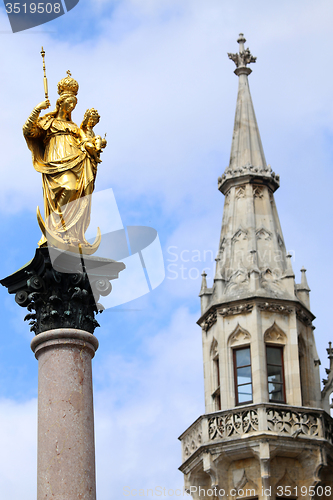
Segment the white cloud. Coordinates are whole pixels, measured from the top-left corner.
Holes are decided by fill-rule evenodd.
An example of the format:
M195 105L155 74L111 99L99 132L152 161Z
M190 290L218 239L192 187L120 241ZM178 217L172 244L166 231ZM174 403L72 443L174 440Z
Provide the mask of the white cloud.
M242 26L253 53L259 56L250 79L261 130L270 129L278 142L284 139L283 149L298 145L285 136L285 129L297 129L298 135L321 126L329 126L333 108L326 96L329 92L330 68L323 48L333 6L327 1L315 4L300 2L267 5L257 0L245 13L239 1L230 6L218 1L184 3L180 10L177 6L179 2L124 1L117 5L111 19L105 19L101 36L91 44L87 42L73 46L68 43L50 40L48 34L10 38L11 50L4 54L2 64L8 76L4 82L3 99L12 104L4 106L6 123L4 161L4 181L2 188L7 210L27 206L35 208L35 198L40 189L39 174L33 171L28 150L20 133L22 124L34 105L43 99L39 50L42 38L47 49L47 66L51 99L55 103L57 83L69 65L80 84L79 103L74 119L79 123L85 108L91 105L98 107L102 116L99 132L108 131L109 144L99 171L97 184L100 188L113 185L126 191L128 198L148 194L162 204L167 213L182 205L186 198L194 207L199 195L202 175L210 175L206 167L215 168L210 155L214 153L219 158L219 175L226 166L230 145L237 80L232 74L233 64L226 58L226 51L237 51L236 37ZM119 23L130 19L134 15L140 21L116 43L110 36ZM281 85L288 81L288 89L281 93ZM311 126L305 121L306 116L311 116ZM325 67L326 79L319 77ZM267 156L271 162L277 163L278 159ZM30 96L23 101L17 96ZM302 73L306 73L306 85ZM322 90L317 92L319 83Z
M24 403L19 403L8 399L6 400L2 399L0 402L0 426L1 430L0 439L0 443L2 452L0 458L0 484L1 496L7 500L14 500L18 498L24 498L27 500L32 500L36 499L37 469L37 422L36 418L37 410L37 403L36 399L31 400Z
M170 488L183 487L182 475L176 471L181 462L181 449L176 437L203 412L203 380L201 360L201 335L199 327L195 325L196 316L183 309L178 309L172 317L168 327L144 339L137 357L113 355L104 356L103 364L99 364L98 355L94 366L96 385L103 388L95 391L96 419L96 439L98 490L98 498L108 500L122 496L124 486L135 488L153 488L160 485Z
M181 308L176 310L166 327L143 339L137 356L114 354L98 351L94 363L93 371L95 382L95 426L98 499L103 500L117 499L122 495L124 486L135 488L154 488L160 486L170 488L183 488L183 479L177 469L181 462L181 448L177 438L203 411L203 380L201 360L201 335L199 327L195 324L196 316ZM35 399L23 403L2 399L0 403L1 448L4 452L0 461L0 485L3 498L11 500L24 496L25 500L32 500L36 497L37 411Z

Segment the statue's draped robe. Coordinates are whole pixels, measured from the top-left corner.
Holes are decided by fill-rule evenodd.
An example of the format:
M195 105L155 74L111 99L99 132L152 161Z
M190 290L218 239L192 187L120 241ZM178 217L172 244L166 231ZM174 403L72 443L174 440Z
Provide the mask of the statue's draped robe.
M91 196L93 192L96 173L96 164L84 148L81 138L80 130L73 122L61 120L52 116L39 117L34 125L25 136L28 146L32 153L34 168L42 174L45 222L48 230L59 237L82 243L86 243L84 235L89 225L90 219ZM45 236L39 242L40 246L46 242ZM62 203L66 200L66 204Z

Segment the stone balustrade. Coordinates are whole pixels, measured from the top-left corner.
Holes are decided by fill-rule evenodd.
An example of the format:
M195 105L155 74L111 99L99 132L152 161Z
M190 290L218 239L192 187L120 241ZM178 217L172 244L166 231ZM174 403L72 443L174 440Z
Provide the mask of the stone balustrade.
M182 444L182 457L183 463L200 447L208 447L216 443L241 438L245 435L285 436L295 438L315 439L319 440L325 439L333 445L333 419L323 409L298 407L271 403L269 404L254 404L229 410L216 412L199 417L179 438Z

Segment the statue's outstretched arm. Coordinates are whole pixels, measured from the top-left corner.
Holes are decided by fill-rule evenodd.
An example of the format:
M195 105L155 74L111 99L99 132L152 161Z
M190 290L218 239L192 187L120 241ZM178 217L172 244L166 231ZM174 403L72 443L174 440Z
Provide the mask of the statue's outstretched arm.
M23 127L23 132L24 136L31 137L36 137L40 135L40 132L38 128L37 129L37 124L38 118L42 109L47 109L50 105L49 101L48 100L42 102L35 107L28 118Z

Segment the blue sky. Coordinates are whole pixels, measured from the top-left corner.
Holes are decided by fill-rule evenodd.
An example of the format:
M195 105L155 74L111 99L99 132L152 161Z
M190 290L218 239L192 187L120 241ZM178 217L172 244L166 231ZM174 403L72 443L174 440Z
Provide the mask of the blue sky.
M109 140L98 174L96 190L113 189L124 225L150 226L158 230L166 266L166 280L148 295L99 315L101 326L96 333L101 345L93 362L95 392L97 483L99 500L119 500L124 488L182 487L183 477L177 470L182 458L177 436L204 411L200 328L195 324L200 315L199 292L201 279L194 279L204 267L213 269L212 258L217 251L224 199L217 189L217 179L228 165L238 82L226 53L238 51L237 36L242 31L253 54L258 57L249 81L266 159L281 177L281 186L275 196L287 248L294 253L293 267L299 283L301 266L306 267L316 328L315 333L323 370L327 366L326 343L333 338L331 325L332 241L332 147L333 119L331 45L333 6L329 0L268 2L260 0L250 2L215 0L80 0L79 5L63 17L28 31L12 35L4 8L0 8L2 145L0 200L2 243L1 278L16 270L32 257L40 236L35 213L37 203L41 205L41 178L34 168L20 129L31 111L44 97L40 45L44 45L51 103L56 104L56 85L69 68L80 85L79 102L72 119L79 124L87 107L96 107L102 116L97 131ZM27 313L16 305L5 289L1 289L2 342L0 348L0 442L6 451L0 459L0 492L8 500L24 496L28 500L36 497L36 423L37 363L30 349L31 332L22 317ZM200 254L202 262L181 262L180 253L188 249L187 257ZM176 267L178 278L167 269L173 258L171 251L179 256Z

